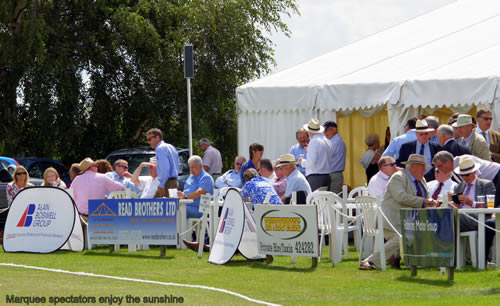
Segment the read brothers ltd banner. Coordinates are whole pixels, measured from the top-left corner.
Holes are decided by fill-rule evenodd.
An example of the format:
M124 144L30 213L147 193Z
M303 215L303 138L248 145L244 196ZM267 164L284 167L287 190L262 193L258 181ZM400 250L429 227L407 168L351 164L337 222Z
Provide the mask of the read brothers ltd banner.
M70 195L61 189L53 187L30 187L21 190L14 199L8 213L4 231L3 247L5 252L19 252L48 253L53 252L61 248L68 240L74 229L76 217L74 216L76 211L74 202ZM81 233L81 225L78 223L79 230Z
M454 251L455 247L454 222L453 210L450 208L430 208L428 209L401 209L401 221L403 232L403 238L404 260L407 265L442 267L454 267Z
M257 228L258 246L258 252L262 254L271 255L317 257L319 253L318 236L318 225L316 209L316 205L256 205L255 208Z
M176 215L177 211L177 199L108 199L104 200L89 200L89 218L88 231L90 244L140 244L163 245L176 245L177 241Z

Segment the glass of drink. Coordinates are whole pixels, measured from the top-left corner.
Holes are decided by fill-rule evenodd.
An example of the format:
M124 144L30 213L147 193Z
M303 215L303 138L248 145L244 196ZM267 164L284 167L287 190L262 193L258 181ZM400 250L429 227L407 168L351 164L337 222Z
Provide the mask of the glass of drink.
M488 206L486 207L490 208L494 208L495 196L496 195L488 195L486 196L487 198L487 202Z
M477 208L485 208L485 196L477 196L476 199Z

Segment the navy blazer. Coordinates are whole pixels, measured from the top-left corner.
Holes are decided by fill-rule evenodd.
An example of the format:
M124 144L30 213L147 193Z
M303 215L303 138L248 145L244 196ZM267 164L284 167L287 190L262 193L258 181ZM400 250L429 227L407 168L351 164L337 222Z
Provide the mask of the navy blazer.
M466 154L472 155L468 147L459 143L454 139L452 139L446 143L439 151L447 151L453 155L454 157L459 156Z
M401 167L405 167L401 162L407 161L410 155L416 153L417 141L419 140L414 140L416 141L409 142L402 145L399 153L399 157L396 161L397 165ZM429 140L428 142L432 159L435 154L441 150L441 148L439 144L435 142ZM426 181L431 181L435 179L435 170L433 166L432 169L427 172L425 176Z

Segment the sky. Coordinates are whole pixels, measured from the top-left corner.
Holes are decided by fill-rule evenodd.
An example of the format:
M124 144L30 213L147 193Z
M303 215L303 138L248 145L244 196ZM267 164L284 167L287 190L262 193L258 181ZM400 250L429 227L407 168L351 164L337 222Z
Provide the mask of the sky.
M334 50L338 48L405 21L455 1L453 0L296 0L301 16L296 15L291 18L286 17L282 18L288 25L292 33L290 38L280 33L271 33L271 39L275 45L275 58L277 65L272 72L278 72Z

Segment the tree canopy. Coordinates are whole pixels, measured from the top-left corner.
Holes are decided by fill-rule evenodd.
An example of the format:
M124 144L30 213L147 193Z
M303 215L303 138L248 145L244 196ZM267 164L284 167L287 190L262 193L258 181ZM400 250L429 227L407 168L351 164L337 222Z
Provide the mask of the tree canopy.
M236 154L236 120L235 87L269 72L274 63L272 44L266 33L270 31L281 31L288 35L289 31L281 17L299 13L294 0L99 0L92 1L74 0L2 0L0 7L0 155L52 157L67 163L77 162L87 156L102 158L115 149L145 145L145 131L152 127L160 127L167 141L179 147L188 147L186 84L183 73L183 45L188 42L194 45L195 77L192 82L193 137L196 150L198 138L207 137L221 150L227 167Z

